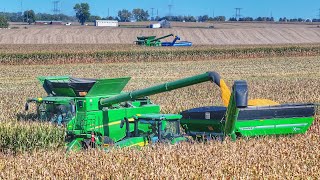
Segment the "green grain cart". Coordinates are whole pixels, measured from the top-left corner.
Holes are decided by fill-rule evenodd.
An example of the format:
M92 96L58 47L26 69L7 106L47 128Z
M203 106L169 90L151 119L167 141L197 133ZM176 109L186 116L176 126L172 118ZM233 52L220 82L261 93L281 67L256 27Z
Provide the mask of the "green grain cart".
M195 138L202 137L208 139L214 136L230 136L234 139L238 136L249 136L279 134L287 134L304 133L310 126L314 120L315 108L314 104L289 104L285 105L256 107L248 106L248 92L246 83L242 81L236 81L233 87L228 107L205 107L188 110L178 114L161 114L159 105L152 103L148 96L209 81L219 86L221 81L220 76L213 71L202 74L130 92L122 92L131 77L126 77L110 79L94 79L74 78L66 76L54 77L38 77L47 93L47 97L27 99L26 111L30 102L34 102L37 106L37 112L40 119L46 121L50 121L66 127L67 135L68 150L77 150L90 147L108 147L143 146L155 142L165 142L176 143L187 139L181 135L181 126L187 134Z

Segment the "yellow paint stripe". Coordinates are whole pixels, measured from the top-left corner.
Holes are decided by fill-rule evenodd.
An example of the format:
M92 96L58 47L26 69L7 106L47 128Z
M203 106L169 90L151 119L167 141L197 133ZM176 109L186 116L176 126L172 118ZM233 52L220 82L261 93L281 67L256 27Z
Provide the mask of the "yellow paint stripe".
M142 147L148 145L148 141L144 141L146 142L141 142L133 144L127 147L138 146Z
M112 122L110 123L97 126L93 127L95 128L90 128L90 130L100 128L104 128L102 127L108 126L117 125L121 123L121 121L114 121L116 122Z
M121 121L117 121L113 122L110 122L110 123L97 126L95 126L95 127L90 129L90 130L98 128L101 128L107 126L117 125L121 123ZM130 122L134 122L134 118L129 118L128 121Z

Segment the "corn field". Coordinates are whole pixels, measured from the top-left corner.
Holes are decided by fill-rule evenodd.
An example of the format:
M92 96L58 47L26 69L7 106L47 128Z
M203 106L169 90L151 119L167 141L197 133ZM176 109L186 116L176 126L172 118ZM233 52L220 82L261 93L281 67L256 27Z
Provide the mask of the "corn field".
M21 45L13 48L7 47L0 47L0 64L16 65L23 64L59 64L82 63L103 63L126 62L156 62L171 61L175 60L184 61L214 60L236 58L252 58L275 57L282 57L315 56L320 55L320 45L294 45L272 46L233 46L229 47L225 46L217 47L199 46L179 48L140 47L127 45L67 45L55 45L33 46ZM24 52L19 49L25 49Z
M48 124L44 124L23 122L20 123L12 121L8 121L6 122L0 122L0 146L2 151L8 153L12 153L16 154L16 153L29 151L30 152L39 149L53 149L64 146L64 140L65 128L57 128Z
M223 142L217 141L206 143L183 143L175 146L164 144L148 146L141 149L115 149L107 153L97 150L87 151L66 155L64 145L64 130L53 125L36 122L35 116L25 114L24 107L25 100L29 97L39 97L44 96L45 92L37 80L36 76L70 75L76 77L99 78L131 76L132 78L125 90L129 91L209 71L217 71L230 87L234 80L247 80L249 87L249 99L264 98L271 99L280 103L320 103L320 64L319 47L310 45L310 48L302 46L301 51L287 47L283 47L296 56L301 52L310 52L310 56L306 55L302 57L271 57L266 55L273 52L284 56L289 55L279 50L260 50L265 54L264 58L255 58L261 56L255 55L248 57L231 48L220 47L227 50L218 51L227 59L222 60L213 58L214 54L204 55L200 51L207 52L207 47L199 46L199 50L175 49L166 53L153 48L144 55L145 49L116 51L112 56L117 57L116 53L124 53L118 57L120 62L112 63L99 63L95 60L88 64L74 56L74 62L83 62L76 64L70 64L71 60L54 65L49 64L60 61L53 58L44 63L45 58L38 60L30 57L30 62L34 60L34 65L9 65L17 64L13 58L11 62L1 59L3 63L0 67L0 90L1 94L0 107L0 179L239 179L256 179L260 178L273 179L320 179L320 119L318 115L314 123L306 134L293 136L268 137L240 139L235 142L227 140ZM204 83L156 95L150 97L153 102L161 105L163 113L176 113L191 108L202 106L222 105L219 88L210 83ZM128 63L126 58L131 58L126 52L131 52L135 58L140 52L144 57L140 59L153 57L154 53L162 52L162 56L177 60L164 62L159 59L151 62L139 62L139 59ZM252 53L264 47L257 47L254 51L248 47L238 48L244 52ZM88 54L76 46L72 52ZM180 61L184 55L190 57L189 61ZM58 51L54 48L48 50L49 55ZM14 49L6 54L16 53ZM31 54L27 48L25 54ZM180 56L178 52L187 54ZM23 64L29 60L21 60ZM199 54L192 57L192 53ZM177 53L169 56L171 52ZM34 112L33 106L30 113Z

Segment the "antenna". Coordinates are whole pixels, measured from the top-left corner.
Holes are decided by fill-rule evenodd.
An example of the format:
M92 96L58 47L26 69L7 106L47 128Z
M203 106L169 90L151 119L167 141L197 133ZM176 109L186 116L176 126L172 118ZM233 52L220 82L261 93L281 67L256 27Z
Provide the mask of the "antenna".
M238 21L240 17L241 19L242 14L241 16L241 10L244 8L235 8L236 11L235 16L235 17Z

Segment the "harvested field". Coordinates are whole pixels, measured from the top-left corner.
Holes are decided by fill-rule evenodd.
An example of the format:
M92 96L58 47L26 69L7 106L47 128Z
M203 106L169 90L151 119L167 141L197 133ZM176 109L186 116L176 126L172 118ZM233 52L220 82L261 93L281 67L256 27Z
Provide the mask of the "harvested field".
M241 139L235 142L226 141L222 143L218 142L189 144L184 143L176 146L162 145L146 147L140 150L130 149L114 150L108 153L96 151L89 151L65 156L63 147L53 150L40 150L30 153L22 152L15 156L8 154L0 154L0 179L30 179L45 178L82 179L86 178L103 179L161 179L165 178L174 179L203 179L222 178L229 179L233 177L242 178L249 178L292 179L319 178L320 158L320 120L318 115L317 119L306 134L289 137L276 137ZM293 57L216 60L158 62L110 63L39 65L28 65L0 66L0 90L2 97L0 104L0 121L5 122L16 123L16 127L29 128L38 124L29 117L25 117L23 122L17 121L17 115L24 115L23 108L26 97L37 97L45 94L35 77L41 75L70 75L78 77L92 77L96 78L109 77L132 76L126 90L138 89L159 83L214 70L220 73L230 87L234 80L244 79L248 81L250 98L268 98L282 103L297 102L320 102L320 70L320 56L313 57ZM197 86L193 86L153 96L150 98L156 103L161 104L163 113L175 113L193 107L221 104L218 88L210 83L204 83ZM5 139L1 135L0 140L0 147L3 152L2 144ZM45 141L45 137L41 139L38 141ZM4 127L0 122L0 129ZM53 143L49 147L55 147Z
M192 41L196 45L231 45L254 44L290 44L313 43L320 43L320 28L317 28L317 24L274 24L252 23L217 23L214 29L203 28L209 24L193 23L184 25L178 22L177 26L170 29L129 28L130 24L126 25L122 28L108 28L88 26L87 27L75 26L33 26L26 25L27 29L22 26L16 26L20 29L4 29L0 30L0 44L133 44L137 36L145 35L154 35L161 36L173 33L180 36L184 40Z

